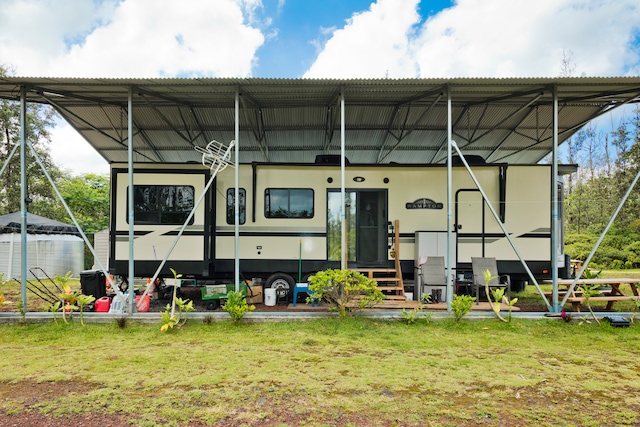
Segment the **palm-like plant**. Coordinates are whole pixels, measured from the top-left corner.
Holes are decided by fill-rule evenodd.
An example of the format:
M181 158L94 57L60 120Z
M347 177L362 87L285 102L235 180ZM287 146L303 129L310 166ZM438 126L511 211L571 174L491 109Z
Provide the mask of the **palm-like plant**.
M504 322L511 322L512 307L518 302L518 298L513 298L510 302L504 294L504 288L497 288L490 292L489 283L496 278L490 274L492 273L488 269L483 272L483 276L485 283L485 292L489 300L489 302L494 313L498 319ZM506 304L509 308L509 314L506 320L500 313L501 309L501 303ZM490 298L493 297L493 300Z

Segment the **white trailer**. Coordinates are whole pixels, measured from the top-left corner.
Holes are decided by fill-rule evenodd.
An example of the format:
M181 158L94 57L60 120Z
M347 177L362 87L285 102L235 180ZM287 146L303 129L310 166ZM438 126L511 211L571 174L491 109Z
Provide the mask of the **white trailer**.
M298 279L301 264L303 277L325 268L339 268L341 260L341 219L340 166L324 160L313 164L289 164L257 163L239 165L240 208L239 243L240 272L246 278L262 278L266 286L291 287ZM348 246L348 267L393 267L396 248L400 249L402 271L405 279L413 279L422 248L427 248L424 255L444 254L446 246L437 242L447 231L447 168L443 165L350 165L346 167L346 189L345 218ZM553 179L551 165L481 164L472 165L473 172L536 279L551 278L551 204ZM135 209L134 269L137 277L152 277L209 178L209 170L194 164L142 164L134 165ZM234 213L235 171L229 168L221 172L164 266L161 275L171 277L170 268L198 280L232 279L234 274ZM511 274L515 287L522 286L527 278L525 270L464 166L457 165L453 168L455 259L453 265L459 275L470 271L471 256L496 257L501 274ZM113 164L112 169L111 274L124 275L128 273L127 164ZM395 219L400 223L400 242L393 241Z

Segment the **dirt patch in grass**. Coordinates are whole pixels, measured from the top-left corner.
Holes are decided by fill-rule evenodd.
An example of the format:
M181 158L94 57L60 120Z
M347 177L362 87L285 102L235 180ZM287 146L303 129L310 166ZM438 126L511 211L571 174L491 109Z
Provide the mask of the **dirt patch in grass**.
M298 406L295 401L285 404L277 404L267 397L235 407L229 401L225 407L226 415L211 423L200 420L192 420L179 423L163 420L161 416L152 421L144 420L133 414L117 414L95 411L58 415L41 412L38 407L41 403L73 393L83 393L96 386L72 382L60 382L36 383L28 381L9 384L0 384L0 398L5 406L12 406L12 410L0 409L0 426L23 427L43 427L62 426L85 427L130 427L135 425L158 426L169 425L183 427L195 427L216 426L237 427L246 426L264 427L314 425L330 425L371 426L371 418L364 414L337 414L331 417L311 413L304 405ZM399 422L397 426L410 425ZM211 402L212 406L221 402Z
M43 401L47 401L52 400L66 396L73 392L79 394L86 393L100 386L90 383L70 381L46 382L39 383L34 381L20 381L12 383L2 383L0 389L0 400L5 401L10 400L18 402L27 407L33 406Z
M25 427L47 427L57 425L119 427L131 426L127 417L115 414L106 414L98 412L85 412L68 416L59 417L42 413L36 409L42 403L66 397L71 394L83 394L101 386L93 383L69 381L49 382L20 381L11 383L0 383L0 400L5 407L10 407L11 409L0 410L0 426Z
M574 426L613 425L612 415L616 415L615 425L640 426L640 420L635 414L639 408L630 409L625 413L612 414L602 402L608 401L614 405L621 401L599 393L550 393L537 387L503 388L497 389L480 384L469 385L467 393L446 393L434 395L422 390L414 390L410 393L384 388L373 393L382 397L383 406L395 407L400 406L403 399L419 398L424 401L424 412L397 414L395 419L380 420L376 415L379 408L372 409L371 413L364 412L352 413L335 408L326 408L314 405L310 396L289 396L285 401L265 395L256 399L249 399L241 404L216 401L210 402L210 406L217 406L226 414L207 424L205 415L207 404L202 408L203 418L190 420L168 422L160 416L154 420L142 420L136 414L108 413L96 409L61 415L45 413L41 410L44 403L75 394L83 394L104 386L96 383L72 381L46 382L20 381L11 383L0 383L0 397L3 406L13 408L0 410L0 426L27 427L46 427L58 425L77 426L127 427L134 425L156 426L171 425L182 427L224 426L233 427L247 426L264 427L289 426L348 426L359 427L383 425L404 426L466 426L489 425L498 426L561 425ZM352 390L357 395L371 393L371 390ZM623 394L634 390L624 390Z

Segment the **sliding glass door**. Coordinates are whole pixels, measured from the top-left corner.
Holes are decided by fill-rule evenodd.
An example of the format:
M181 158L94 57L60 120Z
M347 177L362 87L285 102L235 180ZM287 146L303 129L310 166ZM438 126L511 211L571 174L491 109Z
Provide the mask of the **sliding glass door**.
M347 241L347 260L350 266L361 266L384 265L387 260L387 246L388 242L387 231L387 190L346 190L345 195L345 222ZM342 254L342 245L340 209L341 195L340 190L328 190L327 201L327 255L329 261L340 261Z

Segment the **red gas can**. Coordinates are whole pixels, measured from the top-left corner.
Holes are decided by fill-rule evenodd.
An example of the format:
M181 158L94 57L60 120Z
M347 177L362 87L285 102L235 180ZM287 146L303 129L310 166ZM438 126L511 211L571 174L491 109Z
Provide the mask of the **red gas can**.
M143 297L139 295L140 296L136 296L136 301L137 311L140 312L148 312L150 307L150 296L148 295L144 296L144 299ZM142 302L140 301L141 299L142 298Z
M95 311L98 312L108 312L110 308L111 302L110 298L105 296L100 298L95 301Z

